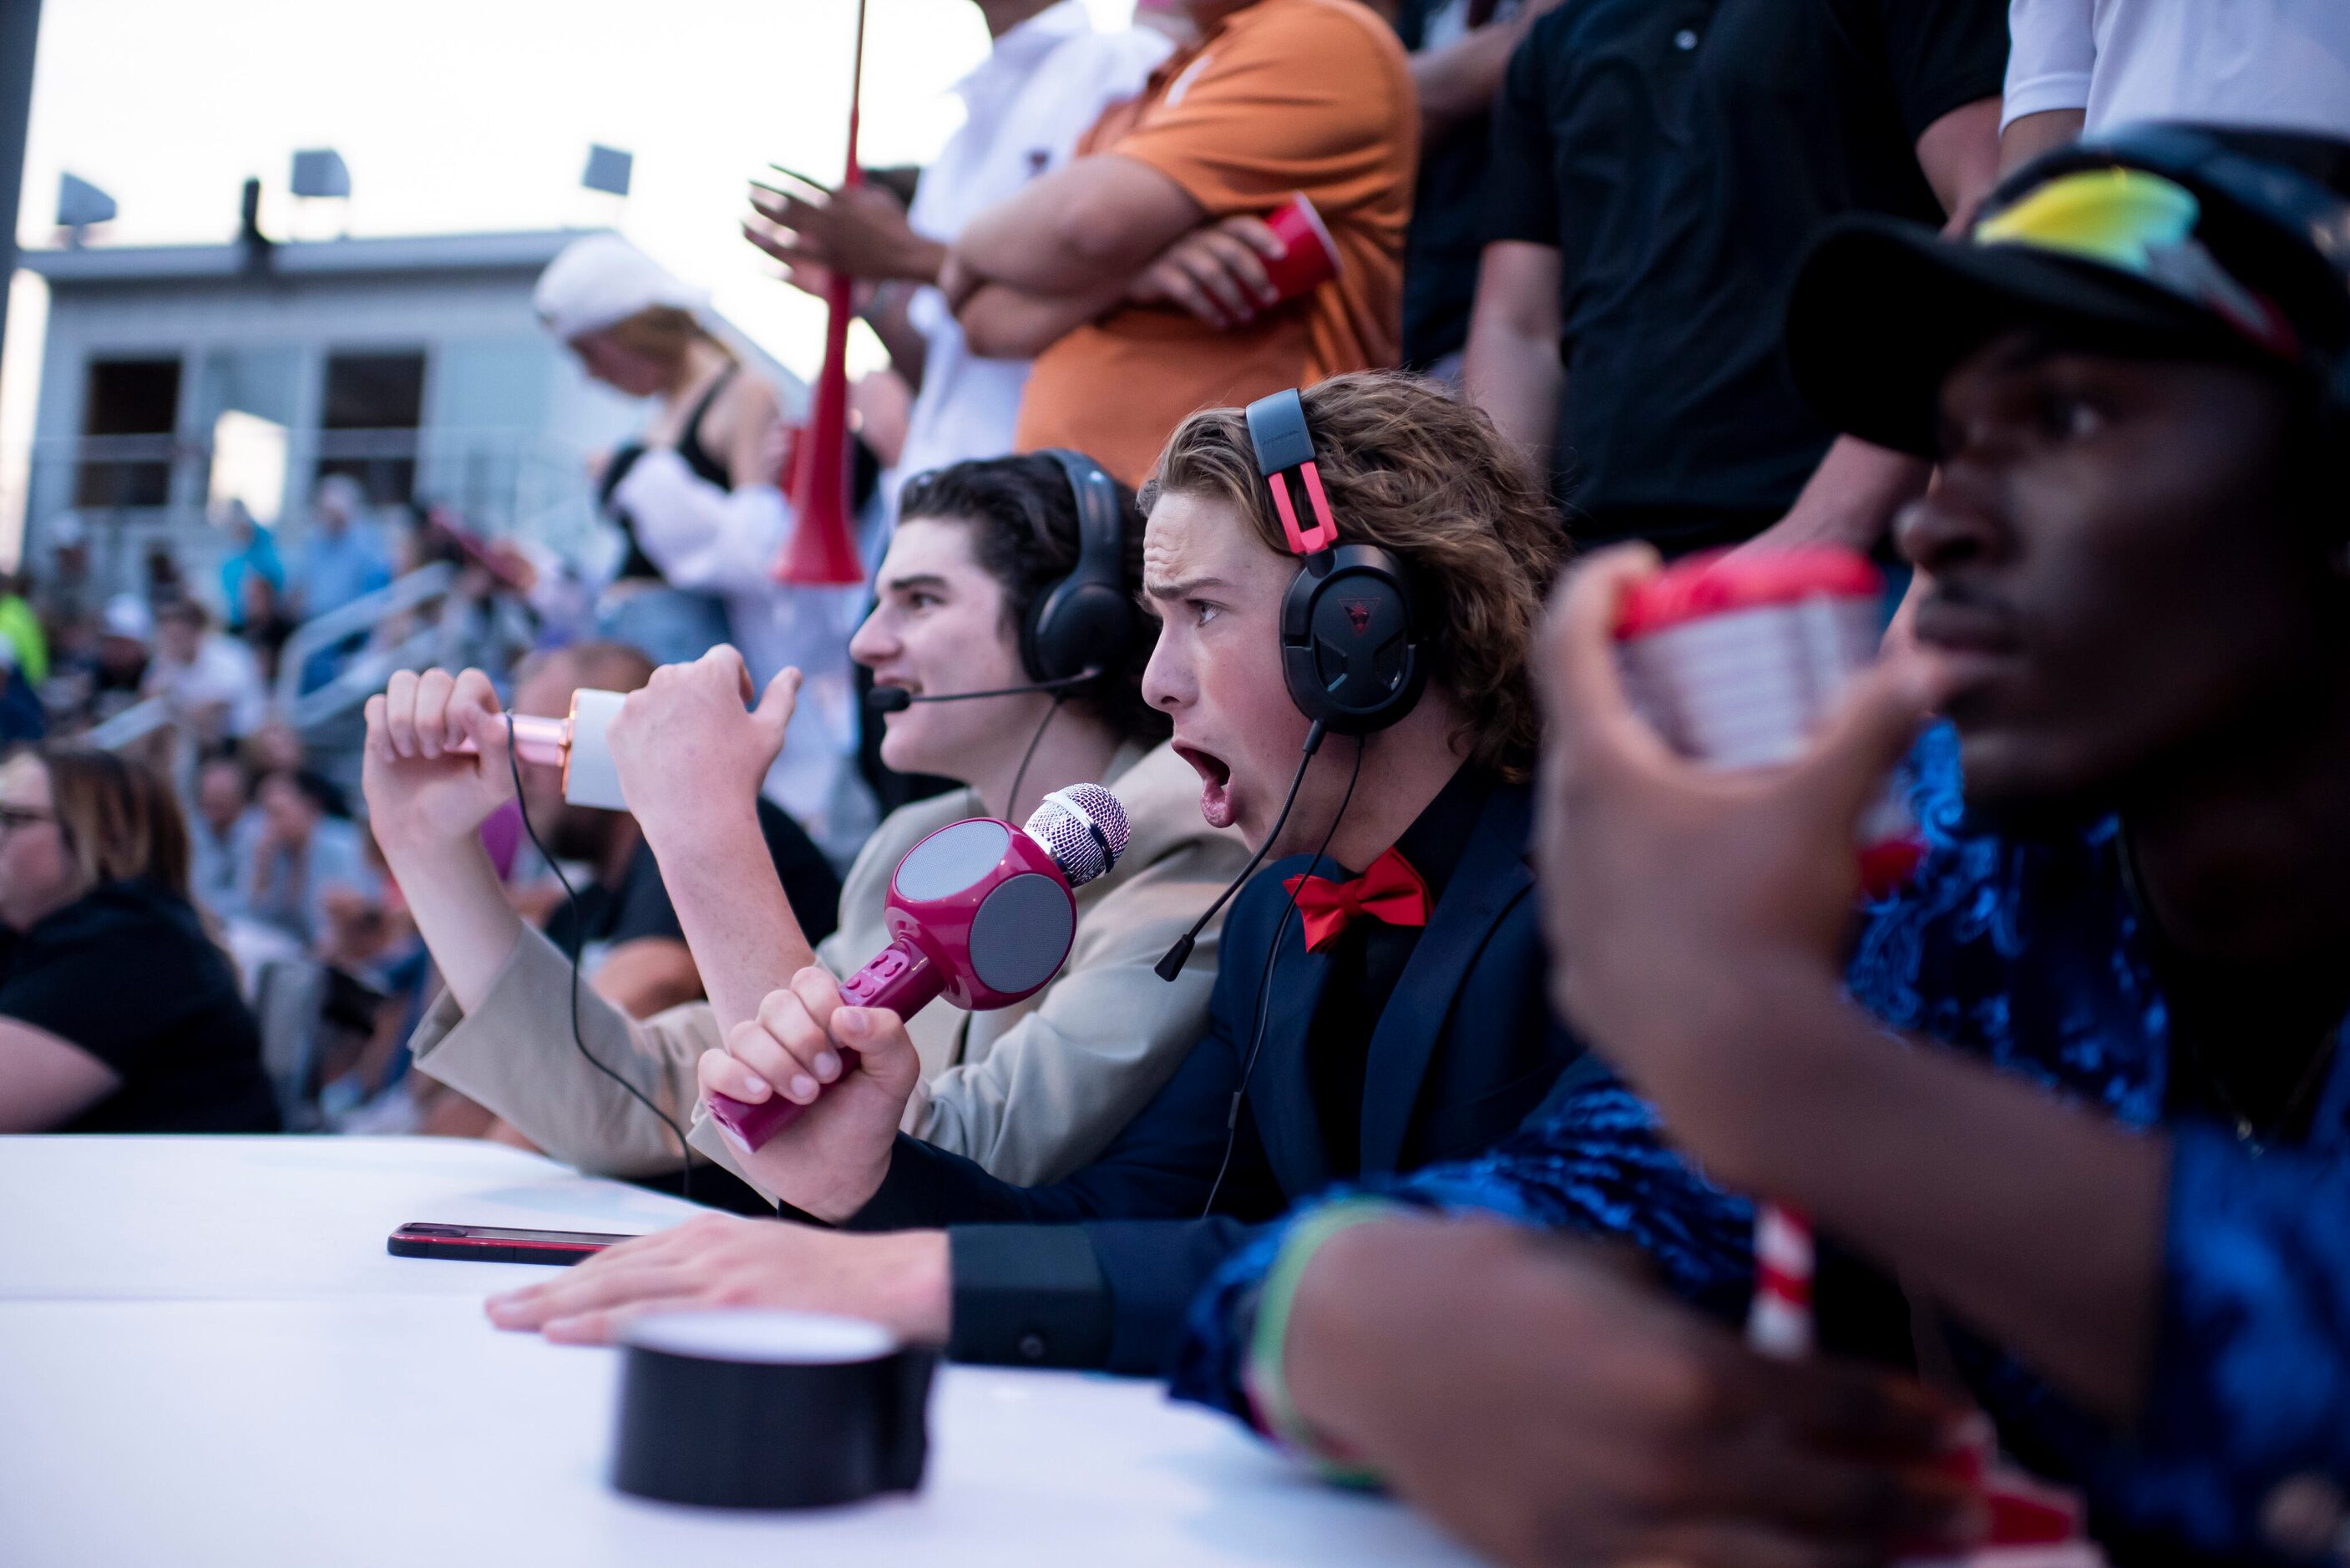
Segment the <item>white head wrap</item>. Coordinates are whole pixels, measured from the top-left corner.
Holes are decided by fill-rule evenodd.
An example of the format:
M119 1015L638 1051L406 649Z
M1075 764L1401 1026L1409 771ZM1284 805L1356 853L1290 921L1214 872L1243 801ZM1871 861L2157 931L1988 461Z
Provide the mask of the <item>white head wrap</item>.
M567 341L612 325L652 306L671 306L694 312L707 304L707 295L675 279L649 256L615 234L594 234L571 242L543 271L535 288L534 306L542 322L556 337Z

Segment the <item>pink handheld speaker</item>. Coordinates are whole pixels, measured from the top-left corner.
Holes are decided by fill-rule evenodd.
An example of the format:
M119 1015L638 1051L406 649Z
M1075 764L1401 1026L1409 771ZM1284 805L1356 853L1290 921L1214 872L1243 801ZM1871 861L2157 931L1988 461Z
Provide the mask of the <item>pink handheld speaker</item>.
M1122 804L1097 784L1080 784L1048 794L1022 830L1003 820L978 816L949 825L926 836L904 855L893 873L884 909L890 942L840 986L845 1004L890 1010L905 1019L941 996L966 1010L983 1011L1012 1005L1040 991L1059 971L1073 941L1076 913L1071 890L1111 870L1128 842L1129 826ZM724 1096L711 1096L711 1115L740 1145L755 1151L806 1108L777 1095L754 1106ZM854 1070L857 1054L843 1051L845 1067Z

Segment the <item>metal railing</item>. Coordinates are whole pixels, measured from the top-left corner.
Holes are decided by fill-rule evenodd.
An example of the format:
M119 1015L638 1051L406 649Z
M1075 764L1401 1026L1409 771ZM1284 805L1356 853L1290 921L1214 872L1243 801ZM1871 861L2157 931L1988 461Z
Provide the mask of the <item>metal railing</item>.
M304 670L314 657L362 635L371 637L381 624L447 596L458 578L454 566L437 561L300 625L280 650L275 701L276 712L298 731L308 730L365 702L367 698L382 690L391 672L428 663L440 640L440 627L425 618L395 643L363 647L324 684L306 691L302 687Z
M205 580L234 545L206 520L214 452L209 435L185 434L45 437L0 454L0 497L11 511L22 497L27 561L37 569L49 552L51 523L62 513L77 514L85 530L95 587L105 594L142 588L145 556L158 545L171 551L191 579ZM289 448L286 522L279 531L280 545L298 552L306 531L304 502L320 472L340 472L362 474L379 493L398 493L452 506L471 530L486 537L505 537L526 527L526 519L588 502L588 487L578 450L544 432L516 429L429 427L421 430L296 431Z
M364 703L367 698L381 691L393 670L421 668L434 660L442 628L432 619L420 618L415 628L393 642L370 641L320 686L306 691L302 684L304 666L316 655L358 637L373 638L384 622L445 598L458 579L455 566L435 562L300 626L284 644L272 703L272 713L299 732L310 731ZM172 724L176 716L168 696L149 697L92 726L80 739L86 743L107 750L127 749Z
M174 716L168 699L160 696L144 699L89 728L79 738L79 742L109 751L125 749L172 723Z

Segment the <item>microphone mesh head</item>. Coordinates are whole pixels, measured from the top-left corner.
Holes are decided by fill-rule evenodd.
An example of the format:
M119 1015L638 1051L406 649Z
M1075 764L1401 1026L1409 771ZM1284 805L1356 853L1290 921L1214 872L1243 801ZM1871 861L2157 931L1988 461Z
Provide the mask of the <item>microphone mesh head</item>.
M1088 783L1068 786L1047 794L1025 825L1025 831L1047 850L1074 889L1111 870L1129 841L1129 823L1118 796L1100 784Z

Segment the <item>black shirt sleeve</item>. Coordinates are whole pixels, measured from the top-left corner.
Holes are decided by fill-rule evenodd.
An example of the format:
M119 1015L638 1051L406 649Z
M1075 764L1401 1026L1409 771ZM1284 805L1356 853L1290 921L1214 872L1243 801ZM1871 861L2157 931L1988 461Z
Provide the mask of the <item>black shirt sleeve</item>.
M629 875L608 919L599 923L591 918L588 923L588 939L604 940L614 946L639 939L661 938L683 943L685 937L649 845L639 843Z
M999 1224L950 1228L948 1232L953 1287L949 1355L957 1362L1098 1368L1108 1360L1114 1328L1113 1303L1087 1230L1074 1226Z
M795 916L811 946L837 929L839 882L830 864L793 818L763 797L756 803L759 826L772 862ZM607 920L589 919L589 938L616 945L638 939L662 938L681 942L686 939L650 846L639 844L629 876Z
M144 920L117 916L104 920L78 919L72 939L41 942L0 986L0 1014L43 1030L82 1049L127 1079L141 1065L140 1058L157 1031L158 997L176 998L192 988L194 980L175 944L156 940ZM135 963L140 969L140 983L124 984L127 968Z
M840 883L834 868L795 819L764 797L756 803L761 830L790 907L811 947L837 929Z
M184 898L142 877L101 885L25 933L0 953L0 1014L63 1039L103 1063L123 1080L119 1087L53 1132L264 1132L278 1130L278 1106L262 1064L258 1030L238 991L233 968Z
M1560 35L1552 25L1561 13L1555 12L1536 24L1513 52L1491 118L1491 154L1485 174L1483 242L1514 241L1557 246L1560 243L1556 186L1544 79L1545 51Z
M2008 0L1877 0L1884 38L1885 67L1906 130L1913 141L1943 116L1969 103L2002 94L2009 47Z

